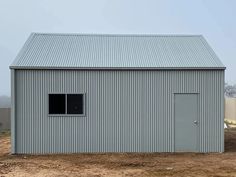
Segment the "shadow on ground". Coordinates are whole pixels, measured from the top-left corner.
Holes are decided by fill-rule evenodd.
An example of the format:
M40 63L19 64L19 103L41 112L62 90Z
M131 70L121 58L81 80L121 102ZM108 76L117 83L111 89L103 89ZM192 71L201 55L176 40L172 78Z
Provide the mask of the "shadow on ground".
M231 128L229 129L225 129L225 152L236 152L236 128Z

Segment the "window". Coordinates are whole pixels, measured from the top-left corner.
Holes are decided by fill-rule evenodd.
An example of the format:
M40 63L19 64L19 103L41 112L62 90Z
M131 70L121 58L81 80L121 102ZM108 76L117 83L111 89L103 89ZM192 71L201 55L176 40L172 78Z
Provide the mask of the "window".
M66 113L65 106L65 94L49 94L49 114L64 114Z
M67 97L67 113L70 114L83 114L83 94L68 94Z
M56 115L62 115L60 114L67 115L75 115L73 114L83 115L84 113L84 94L49 94L49 114Z

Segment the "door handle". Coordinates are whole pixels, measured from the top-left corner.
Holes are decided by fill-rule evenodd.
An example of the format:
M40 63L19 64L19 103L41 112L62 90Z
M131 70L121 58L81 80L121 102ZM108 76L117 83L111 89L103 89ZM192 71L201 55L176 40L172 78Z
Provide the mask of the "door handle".
M198 123L197 119L196 121L195 119L194 124L197 125Z

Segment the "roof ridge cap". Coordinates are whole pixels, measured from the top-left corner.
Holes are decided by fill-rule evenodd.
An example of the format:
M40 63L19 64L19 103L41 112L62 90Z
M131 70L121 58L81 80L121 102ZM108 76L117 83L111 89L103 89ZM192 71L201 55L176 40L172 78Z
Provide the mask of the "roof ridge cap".
M125 34L107 33L108 34L104 33L47 33L37 32L33 32L34 35L43 35L60 36L98 36L119 37L202 37L202 35L200 34L153 34L143 34L139 33L133 34Z

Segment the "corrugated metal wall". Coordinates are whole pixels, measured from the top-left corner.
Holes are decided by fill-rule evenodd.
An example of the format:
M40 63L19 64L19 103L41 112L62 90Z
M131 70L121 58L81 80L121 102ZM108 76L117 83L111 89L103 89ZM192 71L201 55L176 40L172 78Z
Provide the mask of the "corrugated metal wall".
M224 85L224 70L186 71L96 71L62 70L16 70L15 75L16 104L15 105L16 112L15 123L16 134L15 145L15 153L64 153L87 152L174 152L174 93L199 93L198 105L199 113L199 152L220 152L224 151L224 136L223 127L224 105L223 89ZM86 117L50 117L48 114L48 93L86 93Z

